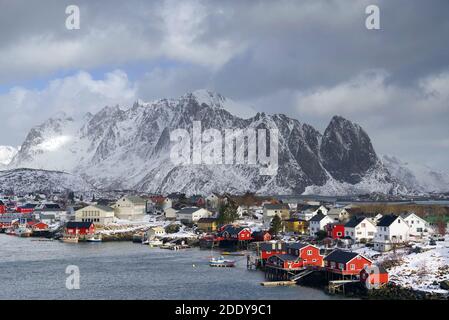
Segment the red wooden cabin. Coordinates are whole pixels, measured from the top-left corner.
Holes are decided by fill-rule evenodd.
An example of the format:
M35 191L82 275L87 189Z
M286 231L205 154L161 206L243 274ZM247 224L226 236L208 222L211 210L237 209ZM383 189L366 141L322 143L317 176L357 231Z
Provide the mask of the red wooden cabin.
M344 275L359 275L362 269L372 264L372 261L365 257L357 253L337 249L337 250L332 251L329 255L324 258L324 265L327 271L333 273Z
M320 249L318 247L305 243L293 243L288 245L288 249L287 251L289 255L295 256L300 258L301 267L311 267L309 266L318 267L323 267L323 257L320 253Z
M91 222L75 222L71 221L66 224L65 231L65 233L69 235L87 235L94 234L95 232L95 227L93 223Z
M266 265L268 266L272 266L280 268L293 270L296 269L302 269L303 267L303 263L300 257L288 254L278 254L280 255L275 255L268 258Z
M252 237L254 241L269 242L272 238L271 234L267 231L256 231L252 233Z
M344 230L345 232L344 224L334 223L330 224L329 224L326 226L327 236L333 239L339 239L343 237L344 237L345 233Z
M219 232L219 238L223 239L224 240L234 240L245 241L252 240L252 234L250 229L249 228L241 227L237 227L232 225L228 225L222 230L224 231Z
M282 243L280 242L276 243L272 242L274 243L261 243L259 247L259 255L262 260L266 260L270 257L274 255L285 254L287 254L287 247L286 243Z

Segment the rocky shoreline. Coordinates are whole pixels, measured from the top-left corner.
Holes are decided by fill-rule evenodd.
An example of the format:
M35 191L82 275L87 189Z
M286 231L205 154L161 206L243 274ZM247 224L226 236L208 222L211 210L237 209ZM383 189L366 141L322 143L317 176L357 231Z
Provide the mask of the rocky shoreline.
M395 284L390 283L378 289L369 290L364 287L362 283L356 282L345 285L344 293L337 293L347 298L353 298L367 300L449 300L449 294L427 292L405 288ZM300 285L310 287L322 290L331 295L328 290L328 282L322 273L316 272L310 276L302 279L297 283Z

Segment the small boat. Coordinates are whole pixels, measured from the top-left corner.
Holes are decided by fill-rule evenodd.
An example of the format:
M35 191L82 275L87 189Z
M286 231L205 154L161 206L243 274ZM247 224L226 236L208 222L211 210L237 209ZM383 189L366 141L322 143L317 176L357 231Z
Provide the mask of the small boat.
M5 234L10 235L16 235L15 229L11 228L7 228L9 229L6 229Z
M222 256L218 258L214 258L210 259L209 264L212 267L235 267L235 261L226 259Z
M96 235L94 235L85 239L87 240L85 241L90 242L102 242L102 238L100 234Z
M65 237L61 238L61 241L65 243L78 243L78 239L79 241L78 237Z
M159 239L151 239L153 240L148 240L148 245L151 247L158 247L163 245L163 241L162 241Z
M25 227L20 227L16 230L15 234L20 237L30 237L32 233L33 232L29 229Z

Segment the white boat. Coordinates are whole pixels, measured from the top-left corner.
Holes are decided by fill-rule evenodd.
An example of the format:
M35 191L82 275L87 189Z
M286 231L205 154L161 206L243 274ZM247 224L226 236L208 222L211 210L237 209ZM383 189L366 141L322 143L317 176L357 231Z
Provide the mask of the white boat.
M17 229L15 232L16 235L20 237L30 237L32 233L32 230L28 228L22 226L18 228Z
M162 245L163 245L163 241L159 239L151 239L153 240L148 240L148 245L151 247L158 247Z
M100 234L96 235L94 235L85 239L87 240L85 241L90 242L102 242L102 238Z
M61 241L67 243L78 243L78 239L79 241L78 237L65 237L61 238Z
M230 260L226 259L222 256L218 258L214 258L210 259L209 264L212 267L235 267L235 260Z

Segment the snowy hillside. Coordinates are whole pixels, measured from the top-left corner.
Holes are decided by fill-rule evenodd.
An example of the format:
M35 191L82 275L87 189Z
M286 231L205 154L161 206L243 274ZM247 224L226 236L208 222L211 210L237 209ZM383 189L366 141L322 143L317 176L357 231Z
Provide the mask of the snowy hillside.
M66 173L55 171L51 171L27 169L16 169L14 170L0 171L0 190L7 191L13 191L16 193L39 192L45 192L49 191L54 192L63 192L68 190L75 191L87 191L92 190L92 186L79 177Z
M423 192L449 192L449 173L436 171L426 166L414 163L404 162L393 156L383 155L382 157L382 161L393 177L400 181L405 186L410 189L414 189Z

